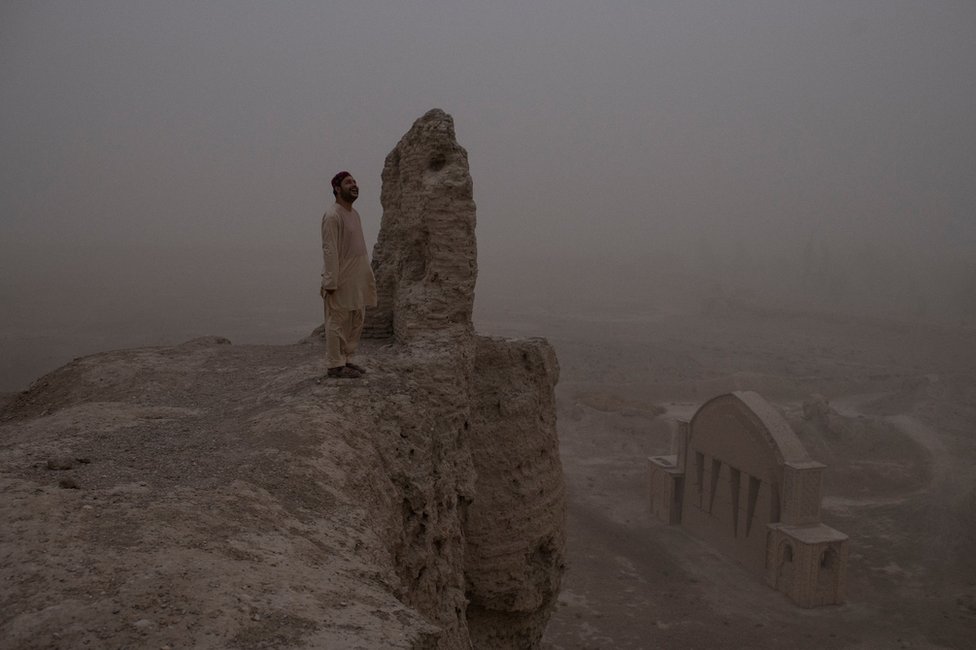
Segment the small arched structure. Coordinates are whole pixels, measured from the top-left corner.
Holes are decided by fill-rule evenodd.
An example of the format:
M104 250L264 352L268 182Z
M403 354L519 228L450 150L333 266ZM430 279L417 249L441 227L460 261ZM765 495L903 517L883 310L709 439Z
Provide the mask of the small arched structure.
M848 536L820 523L821 478L824 465L812 460L783 416L756 392L738 391L716 397L703 404L688 422L681 422L672 455L649 458L651 510L664 522L679 525L729 555L800 605L810 607L843 602Z

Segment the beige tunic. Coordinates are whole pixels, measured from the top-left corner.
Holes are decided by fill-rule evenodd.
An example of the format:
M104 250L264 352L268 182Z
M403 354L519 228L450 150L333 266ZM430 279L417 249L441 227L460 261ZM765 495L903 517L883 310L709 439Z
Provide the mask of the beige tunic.
M322 219L321 231L324 264L322 278L322 287L327 290L336 290L327 297L328 308L340 310L354 310L376 305L377 298L374 276L371 269L359 216L355 209L348 210L337 203L327 209Z

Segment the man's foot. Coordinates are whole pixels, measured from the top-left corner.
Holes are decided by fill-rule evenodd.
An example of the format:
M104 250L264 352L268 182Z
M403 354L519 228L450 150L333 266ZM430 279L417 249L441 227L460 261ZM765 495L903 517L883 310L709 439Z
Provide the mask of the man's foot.
M362 377L362 373L348 366L341 366L333 368L328 368L326 376L332 378L338 378L353 379Z
M367 370L363 367L353 363L347 362L345 366L347 368L353 369L361 374L366 374Z

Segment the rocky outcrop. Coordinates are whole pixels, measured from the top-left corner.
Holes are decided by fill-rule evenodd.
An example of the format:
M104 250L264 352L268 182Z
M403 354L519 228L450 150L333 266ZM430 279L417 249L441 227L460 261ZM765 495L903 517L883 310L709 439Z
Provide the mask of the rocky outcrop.
M383 185L381 195L383 214L380 233L373 254L373 266L377 281L378 307L369 312L366 329L368 335L376 337L395 336L396 340L404 342L416 337L452 329L470 333L477 265L475 205L466 152L456 141L452 117L435 108L419 119L386 158L382 175Z
M477 647L530 647L538 643L556 596L563 567L564 497L558 456L553 391L559 372L554 353L545 341L507 341L474 336L471 319L477 270L474 204L466 151L456 142L452 118L436 108L418 119L386 159L383 172L383 220L372 260L378 288L378 306L368 314L367 334L372 337L392 337L401 345L426 351L424 357L441 359L445 386L464 386L464 406L453 403L460 393L443 392L431 407L448 411L438 422L438 434L447 441L458 440L473 464L474 496L462 517L468 634ZM414 601L415 606L448 609L440 614L450 617L450 606L438 590L422 589L426 602ZM406 527L426 534L422 521L431 513L405 506ZM415 540L416 548L428 548L431 542L422 535ZM448 418L447 413L465 413L463 423ZM425 482L422 471L414 479ZM436 502L444 494L430 494Z
M374 259L381 296L363 352L370 371L364 380L326 380L322 344L317 335L293 346L239 346L215 337L178 346L108 352L78 360L42 378L0 412L0 598L0 645L13 648L92 647L524 648L537 646L555 599L564 562L564 499L556 436L553 391L559 373L553 349L542 339L514 341L477 336L470 322L476 266L471 182L463 150L455 143L449 115L433 110L417 122L388 159L384 175L384 220Z
M511 648L513 638L521 640L515 647L532 647L540 640L558 591L564 564L564 495L559 458L551 450L558 447L553 390L559 372L553 349L542 339L512 341L479 336L476 347L476 374L473 384L471 446L477 476L475 488L476 498L470 506L465 530L466 548L465 568L469 602L467 618L475 648Z

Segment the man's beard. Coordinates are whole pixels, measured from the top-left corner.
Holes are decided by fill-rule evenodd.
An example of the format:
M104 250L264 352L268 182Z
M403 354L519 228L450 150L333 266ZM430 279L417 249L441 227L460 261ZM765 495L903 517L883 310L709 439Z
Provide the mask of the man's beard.
M340 197L346 202L351 203L355 201L358 197L358 193L354 194L350 191L340 190Z

